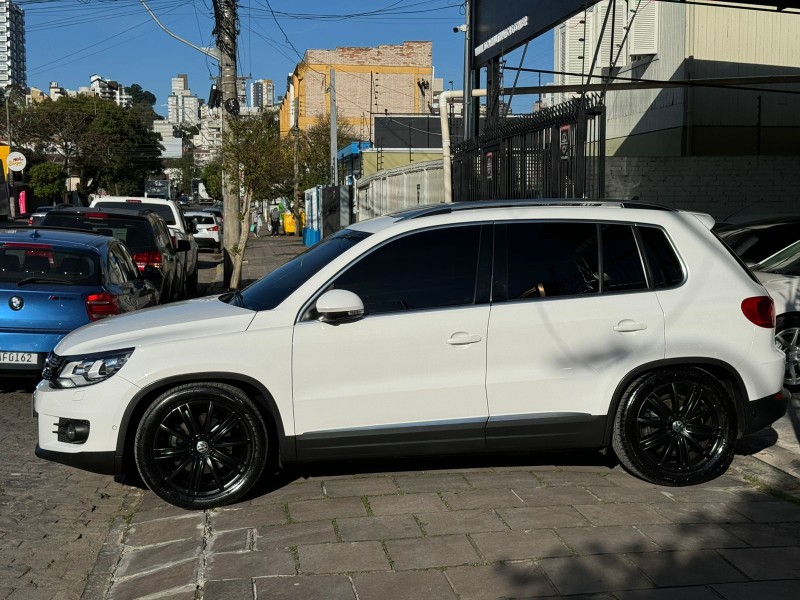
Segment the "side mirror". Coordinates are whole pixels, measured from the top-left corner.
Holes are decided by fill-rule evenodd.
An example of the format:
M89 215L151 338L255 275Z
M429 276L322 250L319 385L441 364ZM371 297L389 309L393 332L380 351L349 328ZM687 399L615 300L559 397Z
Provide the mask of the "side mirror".
M177 240L176 247L176 251L179 252L186 252L190 250L191 249L191 245L189 241L187 240Z
M317 299L315 307L320 316L322 321L335 324L349 322L358 320L364 316L364 306L362 301L359 296L347 290L334 289L326 292Z

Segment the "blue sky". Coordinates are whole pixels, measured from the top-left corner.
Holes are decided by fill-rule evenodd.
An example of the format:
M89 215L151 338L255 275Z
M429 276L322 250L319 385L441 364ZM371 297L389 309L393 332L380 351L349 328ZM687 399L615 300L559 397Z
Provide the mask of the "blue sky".
M186 72L192 92L207 99L212 77L218 74L218 63L169 36L155 23L138 0L16 0L26 13L28 85L46 90L52 80L69 90L88 85L90 76L95 73L126 85L137 83L157 96L156 111L165 115L171 77ZM442 78L446 89L452 79L454 89L462 88L464 37L452 29L464 22L462 0L369 0L360 3L337 0L239 0L239 74L256 79L273 79L277 96L284 93L286 75L292 71L306 49L395 44L408 40L432 40L435 76ZM214 46L212 0L144 0L160 20L171 32L201 47ZM552 70L552 37L545 36L531 43L525 61L526 66ZM515 112L528 112L532 98L514 101ZM518 85L536 85L539 76L522 73ZM519 51L508 55L508 66L519 65ZM506 71L510 85L515 72Z

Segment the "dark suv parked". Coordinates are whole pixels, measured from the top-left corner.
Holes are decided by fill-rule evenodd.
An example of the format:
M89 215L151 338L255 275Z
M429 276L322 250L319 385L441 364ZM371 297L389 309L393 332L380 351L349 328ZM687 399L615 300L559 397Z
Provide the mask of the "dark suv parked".
M159 300L161 304L185 297L185 281L177 254L186 251L188 243L177 242L177 250L173 245L169 231L162 218L152 211L146 210L136 212L117 209L79 208L54 209L45 215L40 224L49 227L59 227L89 230L118 239L127 246L137 266L143 274L147 268L158 272L150 279L159 292Z

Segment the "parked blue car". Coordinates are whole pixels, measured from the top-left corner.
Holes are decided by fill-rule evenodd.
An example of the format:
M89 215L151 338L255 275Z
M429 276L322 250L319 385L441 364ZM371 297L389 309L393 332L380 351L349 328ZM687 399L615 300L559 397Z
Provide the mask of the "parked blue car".
M155 287L141 275L125 245L114 238L95 234L43 228L22 228L18 229L0 229L0 378L9 375L34 375L41 371L46 356L67 333L85 324L106 317L155 305L158 298Z

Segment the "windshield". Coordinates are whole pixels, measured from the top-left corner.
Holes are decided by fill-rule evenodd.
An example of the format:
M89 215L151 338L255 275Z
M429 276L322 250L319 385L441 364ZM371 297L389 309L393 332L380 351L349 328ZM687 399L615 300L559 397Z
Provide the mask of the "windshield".
M175 225L176 221L172 209L168 204L162 203L149 203L145 201L127 202L105 202L102 201L94 203L93 208L114 208L128 210L151 210L157 214L169 225Z
M326 265L371 234L359 231L344 229L325 239L246 288L240 295L227 295L220 298L224 301L254 310L267 310L275 308L301 285Z
M779 252L753 267L753 270L788 275L800 276L800 242L797 242Z

